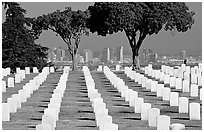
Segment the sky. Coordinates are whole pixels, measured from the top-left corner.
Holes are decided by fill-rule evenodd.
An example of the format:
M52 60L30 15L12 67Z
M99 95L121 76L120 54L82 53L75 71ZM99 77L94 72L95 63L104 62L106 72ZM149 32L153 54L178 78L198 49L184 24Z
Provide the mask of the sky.
M186 4L188 5L190 10L195 12L195 17L194 15L195 23L191 29L184 33L177 33L173 35L168 31L162 30L156 35L147 36L142 45L140 50L144 48L148 49L151 48L155 52L165 54L163 53L170 54L176 54L183 50L187 50L187 54L197 55L202 53L202 2L187 2ZM129 44L124 32L119 32L112 35L107 35L106 37L98 36L96 33L92 34L91 32L89 36L82 36L79 48L80 51L83 51L85 49L90 49L94 51L101 52L104 47L112 47L114 48L118 46L123 46L127 54L127 52L131 53L130 45ZM36 17L40 15L45 14L52 12L56 10L62 10L66 7L70 7L74 10L86 10L89 6L95 4L92 2L20 2L21 7L26 10L26 16L32 17ZM42 45L50 48L55 47L62 47L66 48L66 44L61 38L51 31L43 31L40 37L36 42ZM2 11L3 14L6 11Z

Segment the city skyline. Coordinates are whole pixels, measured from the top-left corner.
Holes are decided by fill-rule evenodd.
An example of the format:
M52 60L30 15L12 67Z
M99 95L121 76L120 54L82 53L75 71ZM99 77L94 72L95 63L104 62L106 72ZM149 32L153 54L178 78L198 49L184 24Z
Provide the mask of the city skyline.
M202 2L187 2L186 4L188 5L191 11L195 11L195 23L190 30L184 33L175 33L166 32L163 30L158 33L158 35L147 36L142 45L140 51L144 48L148 49L150 48L160 54L176 54L183 50L184 50L190 55L201 55L202 51L202 27L202 12ZM118 33L111 35L107 35L106 37L102 37L92 33L88 36L82 36L81 42L79 47L79 51L83 51L85 49L91 49L92 51L99 52L105 47L115 47L121 45L124 47L124 54L131 53L131 49L127 39L123 31ZM70 2L72 3L66 2L67 3L62 2L58 2L54 3L50 2L45 3L43 2L18 2L27 12L26 16L34 17L54 11L58 9L63 10L67 6L71 6L73 10L79 9L83 10L87 9L89 5L93 5L93 2ZM61 38L54 33L50 31L44 31L40 37L36 42L44 46L51 48L57 46L66 48L66 45ZM3 9L2 13L2 17L3 17L5 13ZM44 8L48 6L50 8Z

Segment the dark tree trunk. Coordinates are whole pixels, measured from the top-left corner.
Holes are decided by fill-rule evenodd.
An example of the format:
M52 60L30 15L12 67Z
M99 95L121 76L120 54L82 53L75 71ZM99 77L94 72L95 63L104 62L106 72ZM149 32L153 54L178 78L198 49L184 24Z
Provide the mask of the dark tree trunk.
M139 52L138 54L139 49L135 49L137 48L133 49L132 50L132 61L133 65L132 63L133 67L132 65L132 70L139 70L140 69L139 56Z
M77 69L77 59L76 61L77 54L73 54L72 57L72 64L73 68L72 66L72 71L76 71Z

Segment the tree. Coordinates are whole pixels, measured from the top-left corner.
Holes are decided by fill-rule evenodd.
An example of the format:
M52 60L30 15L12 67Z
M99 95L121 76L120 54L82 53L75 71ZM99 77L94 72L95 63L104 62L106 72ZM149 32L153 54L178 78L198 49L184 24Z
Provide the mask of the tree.
M88 9L90 14L90 18L87 22L87 26L93 34L95 32L99 33L97 35L106 36L107 34L111 34L124 31L132 50L133 70L139 69L139 57L138 53L141 46L144 40L148 35L157 34L160 32L163 27L166 31L170 30L171 31L176 30L179 32L186 32L194 23L193 15L196 13L189 11L189 9L184 3L178 2L120 2L96 2L93 6L89 6Z
M78 49L80 42L81 37L83 34L88 35L88 32L86 26L86 21L88 17L88 13L85 11L77 10L79 11L72 11L70 7L68 7L63 11L58 10L48 14L37 17L34 21L32 28L39 37L43 30L50 30L56 33L60 36L67 45L68 49L69 52L72 57L73 65L73 70L76 70L77 66L76 58L77 56Z
M48 48L40 46L39 44L34 44L35 37L32 31L29 29L31 25L32 19L24 16L26 12L26 10L22 9L18 3L12 2L5 2L4 4L3 2L4 8L5 10L6 8L6 18L2 25L2 67L7 68L5 67L10 67L13 73L14 70L15 72L15 68L18 67L22 68L27 67L37 67L41 69L45 66L47 66L46 57L47 59L47 52Z

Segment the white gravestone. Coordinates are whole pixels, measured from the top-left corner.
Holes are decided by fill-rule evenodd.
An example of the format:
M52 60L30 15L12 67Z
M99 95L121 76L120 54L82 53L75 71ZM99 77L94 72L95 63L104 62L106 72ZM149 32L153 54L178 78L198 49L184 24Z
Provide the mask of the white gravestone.
M138 97L138 92L134 91L132 92L131 92L129 104L131 107L134 107L135 103L135 99L139 98Z
M120 71L120 65L116 65L116 71Z
M7 86L10 87L14 87L14 78L10 77L8 78L8 82Z
M5 103L2 103L2 121L10 121L10 113L9 110L10 112L9 108L9 104Z
M165 75L164 84L170 84L170 75Z
M166 101L169 101L170 97L170 88L166 87L163 89L163 92L162 99Z
M186 65L185 64L181 64L181 67L182 71L186 71Z
M170 126L170 130L185 130L185 125L183 124L177 123L172 124Z
M21 81L20 74L15 74L15 83L20 83Z
M144 99L142 98L137 98L135 101L135 105L134 109L135 113L141 113L141 106L144 102Z
M100 124L99 129L102 130L105 128L105 125L110 124L112 124L112 116L106 115L108 116L103 116L101 120L102 122Z
M176 89L182 89L182 79L180 78L176 78Z
M9 106L9 113L15 113L17 108L17 106L16 102L13 98L9 98L7 99L7 103Z
M170 117L165 115L160 115L159 117L158 115L157 122L157 130L169 130L170 122Z
M2 80L2 92L6 92L6 82Z
M16 69L16 73L19 73L20 72L20 68L18 66Z
M189 110L190 120L200 120L200 104L198 103L190 103L190 107L189 105L190 109Z
M151 104L149 103L143 103L141 106L141 120L148 120L149 116L149 112L148 114L149 109L151 109Z
M38 73L38 71L37 67L33 67L33 73Z
M191 74L191 84L197 84L198 82L198 78L197 74Z
M183 80L182 92L189 92L189 90L190 82L187 80Z
M175 87L176 85L176 78L174 77L170 77L170 87Z
M158 84L157 87L157 97L162 97L164 86L164 84Z
M178 105L179 100L178 102L179 94L178 92L171 92L170 95L170 106L178 106Z
M30 74L30 67L25 67L25 74Z
M184 72L184 80L186 80L190 81L190 74L188 72Z
M157 92L157 88L158 82L156 81L152 81L151 84L151 92Z
M55 72L54 67L50 67L50 73L54 73Z
M178 69L174 69L174 77L178 77Z
M198 86L202 86L202 76L200 75L198 75Z
M188 109L189 99L186 97L179 97L179 113L188 113Z
M160 114L160 109L156 108L151 108L150 110L149 108L149 112L148 110L149 114L148 125L151 127L156 127L157 125L157 118Z
M200 92L200 100L202 100L202 91L203 91L201 87Z
M198 85L194 84L191 84L190 95L192 97L198 97Z
M40 124L36 126L36 130L52 130L51 127L51 125L49 124L42 123L44 124Z

